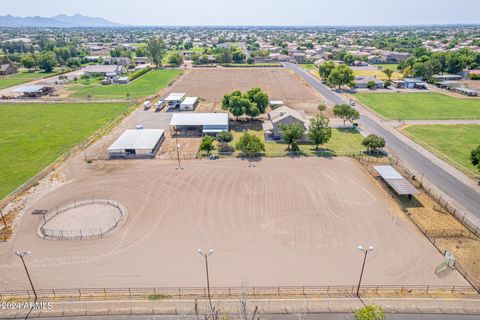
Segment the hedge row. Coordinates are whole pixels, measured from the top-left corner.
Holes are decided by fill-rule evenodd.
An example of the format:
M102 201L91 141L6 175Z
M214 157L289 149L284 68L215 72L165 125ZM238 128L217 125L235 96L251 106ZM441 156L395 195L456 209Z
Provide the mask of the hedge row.
M130 76L129 80L132 81L142 76L153 69L152 67L148 66L149 67L140 70L134 73Z

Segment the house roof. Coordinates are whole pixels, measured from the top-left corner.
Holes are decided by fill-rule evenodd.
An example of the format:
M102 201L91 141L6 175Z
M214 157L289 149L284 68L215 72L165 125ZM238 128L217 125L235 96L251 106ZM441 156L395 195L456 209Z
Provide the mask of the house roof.
M49 86L43 85L25 85L27 86L22 86L14 89L13 92L16 93L34 93L40 91L46 87L50 87Z
M5 71L12 65L8 64L4 64L0 65L0 71Z
M377 84L381 83L383 84L385 82L375 77L371 76L367 76L365 77L357 77L355 80L355 81L357 84L362 83L368 84L368 82L372 81L376 83Z
M170 125L173 126L228 126L229 117L228 119L228 113L174 113L171 120Z
M388 184L400 195L412 195L418 193L417 189L412 185L399 173L391 166L385 165L378 166L372 166Z
M272 122L276 123L289 116L291 116L298 120L304 122L304 124L307 120L305 114L301 113L286 106L282 106L278 108L277 108L269 113L269 117Z
M108 149L108 151L124 150L129 149L154 149L159 140L163 137L164 133L164 129L129 129L124 132Z
M121 66L117 65L90 65L85 67L85 72L92 73L116 73L120 68L121 70Z

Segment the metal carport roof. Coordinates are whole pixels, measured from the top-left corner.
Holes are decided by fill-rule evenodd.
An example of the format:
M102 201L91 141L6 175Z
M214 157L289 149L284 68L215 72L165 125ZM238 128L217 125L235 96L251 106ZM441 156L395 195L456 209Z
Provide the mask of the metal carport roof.
M391 166L384 165L382 166L372 166L388 184L394 189L397 194L402 195L410 195L418 193L418 190L412 185L402 176Z

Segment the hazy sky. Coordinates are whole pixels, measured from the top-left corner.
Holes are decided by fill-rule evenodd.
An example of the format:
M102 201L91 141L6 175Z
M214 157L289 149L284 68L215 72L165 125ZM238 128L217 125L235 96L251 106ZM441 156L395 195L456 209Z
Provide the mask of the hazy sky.
M0 0L1 14L9 14L21 16L30 16L34 15L51 16L61 13L70 14L78 13L91 16L100 16L116 22L138 25L360 25L425 24L480 23L480 0L334 0L165 0Z

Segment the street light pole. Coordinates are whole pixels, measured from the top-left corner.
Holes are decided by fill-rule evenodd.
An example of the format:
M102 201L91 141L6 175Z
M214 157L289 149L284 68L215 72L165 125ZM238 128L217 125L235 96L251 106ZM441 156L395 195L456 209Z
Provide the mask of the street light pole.
M24 256L31 254L31 251L21 252L16 251L15 254L20 257L20 258L22 262L26 273L32 289L33 293L34 293L35 301L36 302L38 297L35 289L30 275L24 259Z
M184 169L181 166L180 156L179 155L179 151L180 145L178 143L178 138L175 138L176 148L177 155L178 167L177 169Z
M370 246L366 249L363 248L363 246L358 246L358 250L364 252L364 257L360 275L359 281L356 293L357 297L360 298L359 293L362 280L367 257L368 253L369 252L374 250L374 246Z
M212 249L207 253L203 253L201 249L198 249L198 253L202 256L204 257L205 261L206 273L207 287L207 291L210 308L212 311L213 309L211 299L210 288L209 271L208 262L208 258L212 253L213 255L214 250Z

